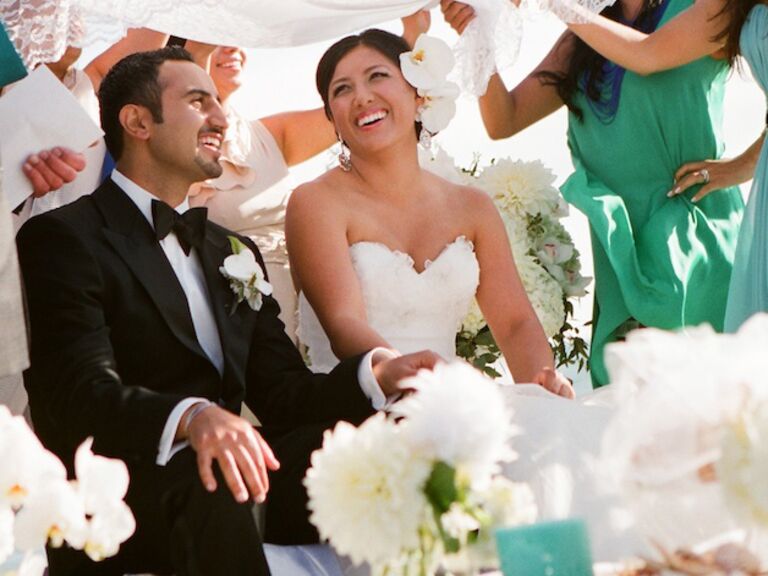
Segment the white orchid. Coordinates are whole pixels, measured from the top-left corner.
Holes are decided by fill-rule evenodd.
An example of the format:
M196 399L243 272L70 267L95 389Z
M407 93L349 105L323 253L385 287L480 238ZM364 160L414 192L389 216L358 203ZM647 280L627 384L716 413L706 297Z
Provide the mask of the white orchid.
M266 279L265 272L257 261L253 252L234 236L230 236L229 239L234 253L226 258L219 270L230 282L230 286L237 298L236 303L246 300L249 306L256 311L260 310L263 304L262 297L272 295L273 287Z
M77 478L78 490L83 500L85 511L89 514L96 514L102 510L111 508L116 503L122 501L127 492L129 484L129 474L125 462L96 455L92 451L93 438L88 438L78 448L75 455L75 470Z
M94 561L100 561L117 553L121 544L125 541L134 533L136 526L134 517L129 507L123 501L119 500L100 508L90 520L83 548L87 555Z
M17 508L21 507L29 496L39 487L50 481L62 480L66 479L66 470L59 460L44 448L21 416L12 416L5 406L0 406L0 461L14 464L0 466L0 507L4 504Z
M459 474L467 477L473 487L482 487L488 484L492 475L498 471L500 462L511 460L516 456L509 446L510 438L518 431L511 423L511 415L499 389L492 381L464 362L457 361L447 364L438 364L433 371L422 370L415 376L404 381L403 386L415 389L415 393L395 405L392 411L405 418L405 440L412 446L414 451L425 458L444 462L456 469Z
M65 541L75 548L83 548L87 526L87 521L82 499L72 484L63 480L48 482L28 500L16 516L15 529L16 548L25 551L39 549L48 543L54 547L61 547Z
M77 449L75 466L80 481L68 481L65 468L55 455L45 449L21 417L12 416L6 407L0 405L0 460L5 463L0 469L0 565L16 550L27 551L17 576L41 576L46 565L44 557L33 553L47 545L57 547L66 543L76 549L85 549L93 559L99 559L115 554L120 546L135 530L135 522L130 510L122 500L127 491L128 473L124 463L94 455L91 451L92 440L87 440ZM89 549L97 548L100 552L94 555Z
M403 75L408 82L417 89L428 90L442 85L453 68L456 60L451 49L443 40L422 33L416 40L412 51L400 54L400 64Z
M430 133L434 134L446 128L456 113L456 100L459 94L459 88L454 82L446 81L432 88L426 89L418 88L418 93L423 99L418 111L418 119L422 124Z

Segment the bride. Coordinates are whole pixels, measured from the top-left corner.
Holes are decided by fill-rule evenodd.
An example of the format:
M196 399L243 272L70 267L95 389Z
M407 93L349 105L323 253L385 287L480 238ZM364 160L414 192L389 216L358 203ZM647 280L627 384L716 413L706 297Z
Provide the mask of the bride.
M417 120L422 99L401 73L399 56L411 48L398 36L374 29L340 40L328 49L319 63L316 79L326 114L333 123L342 145L341 165L295 190L288 205L286 228L287 243L295 284L300 293L300 338L308 346L312 369L323 370L343 359L378 346L402 353L428 348L448 359L455 358L454 333L475 296L516 382L533 382L560 396L573 397L571 384L554 370L551 350L518 276L505 229L491 198L479 190L451 183L419 166L417 147L421 126Z

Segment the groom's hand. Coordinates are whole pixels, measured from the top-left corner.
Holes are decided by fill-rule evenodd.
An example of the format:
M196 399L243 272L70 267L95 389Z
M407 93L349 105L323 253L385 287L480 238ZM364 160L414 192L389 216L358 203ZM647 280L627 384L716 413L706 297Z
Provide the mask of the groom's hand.
M438 361L445 361L437 354L428 350L404 355L394 358L374 355L373 362L373 373L383 393L388 398L410 391L403 387L399 384L403 379L413 376L421 369L432 369Z
M218 463L228 487L238 502L245 503L250 497L258 502L263 502L269 487L267 470L275 470L279 468L279 463L266 442L249 422L215 405L211 405L196 414L189 423L186 432L188 441L197 454L197 460L200 477L207 490L211 492L216 490L217 484L213 471L214 460Z

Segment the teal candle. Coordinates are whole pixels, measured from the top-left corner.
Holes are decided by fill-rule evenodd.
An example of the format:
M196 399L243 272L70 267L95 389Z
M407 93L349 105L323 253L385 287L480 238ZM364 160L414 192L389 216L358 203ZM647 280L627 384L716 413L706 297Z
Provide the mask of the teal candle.
M586 528L582 520L576 519L567 519L522 526L497 529L496 534L497 549L503 576L593 576L589 539Z

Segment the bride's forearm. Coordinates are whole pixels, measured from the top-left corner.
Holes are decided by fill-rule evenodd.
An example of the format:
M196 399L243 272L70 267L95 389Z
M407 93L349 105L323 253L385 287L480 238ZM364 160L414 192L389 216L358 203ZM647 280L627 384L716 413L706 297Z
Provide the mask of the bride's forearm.
M337 358L343 360L366 352L377 347L391 348L389 343L365 321L354 319L339 319L326 329L332 349Z
M496 341L509 367L515 382L520 383L528 383L533 381L544 367L554 367L554 359L545 335L538 320L534 317L512 326L500 334L493 333Z

